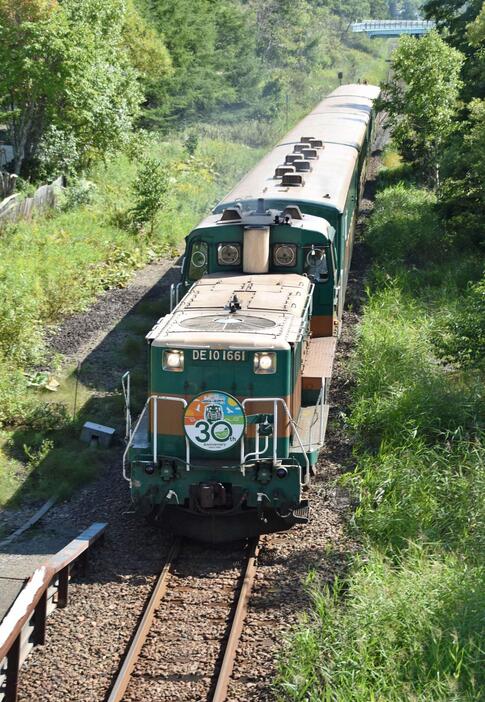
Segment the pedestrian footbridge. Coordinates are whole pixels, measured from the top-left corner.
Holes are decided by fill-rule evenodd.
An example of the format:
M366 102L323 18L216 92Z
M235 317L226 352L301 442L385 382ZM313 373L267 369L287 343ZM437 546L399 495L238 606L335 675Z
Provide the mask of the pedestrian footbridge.
M350 26L353 32L362 32L366 33L371 37L397 37L405 34L417 36L424 35L436 26L433 21L421 20L366 20L354 23Z

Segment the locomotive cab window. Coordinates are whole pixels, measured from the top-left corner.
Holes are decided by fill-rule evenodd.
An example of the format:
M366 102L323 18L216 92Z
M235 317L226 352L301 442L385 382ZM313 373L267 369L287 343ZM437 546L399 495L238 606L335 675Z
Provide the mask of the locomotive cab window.
M198 280L206 274L208 270L208 243L197 239L193 243L191 248L190 257L188 268L188 277L190 281L194 281Z
M329 278L329 264L327 260L327 253L325 248L313 245L312 246L304 248L304 272L315 282L326 282Z

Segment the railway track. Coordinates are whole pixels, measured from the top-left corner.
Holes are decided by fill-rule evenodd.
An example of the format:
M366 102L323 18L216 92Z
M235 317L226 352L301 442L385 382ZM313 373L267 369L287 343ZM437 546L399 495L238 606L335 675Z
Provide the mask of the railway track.
M139 701L150 699L225 702L238 644L243 628L248 602L255 576L260 545L260 539L253 539L242 545L211 549L177 539L173 542L166 561L159 575L106 702Z

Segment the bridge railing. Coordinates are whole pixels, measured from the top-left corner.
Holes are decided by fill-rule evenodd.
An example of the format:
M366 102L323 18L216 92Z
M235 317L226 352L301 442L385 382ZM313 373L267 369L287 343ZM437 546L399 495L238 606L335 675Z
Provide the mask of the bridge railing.
M351 25L352 32L371 32L391 30L398 31L406 31L413 30L422 32L431 30L436 24L430 20L367 20L360 22L356 22Z

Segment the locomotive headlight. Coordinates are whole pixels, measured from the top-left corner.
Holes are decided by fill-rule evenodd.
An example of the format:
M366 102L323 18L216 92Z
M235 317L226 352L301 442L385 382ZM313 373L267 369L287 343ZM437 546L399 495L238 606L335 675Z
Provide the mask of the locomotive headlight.
M239 244L220 244L218 247L218 265L239 265L241 258L241 248Z
M257 352L254 356L254 372L258 374L271 374L276 372L276 354L273 352Z
M164 350L163 354L163 358L162 365L163 369L167 371L179 372L183 371L184 367L184 352L180 350Z

